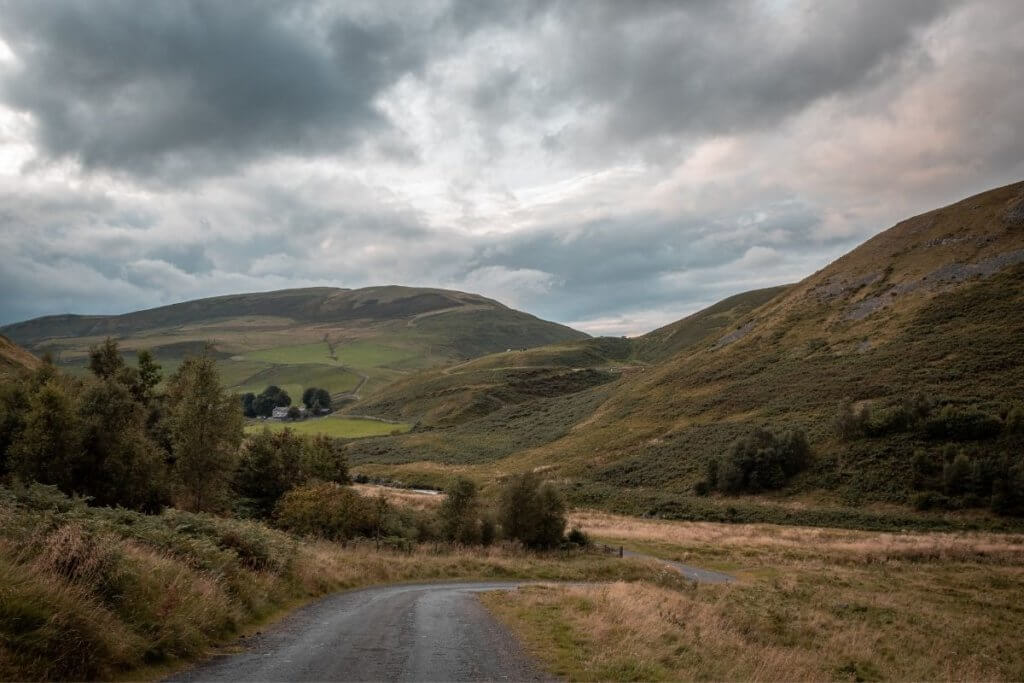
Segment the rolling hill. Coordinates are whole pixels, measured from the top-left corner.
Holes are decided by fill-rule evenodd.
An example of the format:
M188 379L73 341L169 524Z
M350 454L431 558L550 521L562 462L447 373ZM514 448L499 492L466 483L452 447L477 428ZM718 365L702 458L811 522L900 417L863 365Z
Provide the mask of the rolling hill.
M389 286L359 289L313 288L223 296L186 302L120 315L57 315L0 327L12 340L37 353L49 352L58 364L73 372L83 372L89 347L109 336L115 338L129 357L142 347L150 349L168 373L186 356L207 350L216 356L225 382L240 391L259 391L269 384L281 385L295 397L306 386L326 387L335 396L381 387L415 370L458 361L509 348L522 348L587 337L583 333L538 318L477 295L448 290Z
M481 358L456 368L407 378L398 393L381 392L367 403L408 420L420 417L420 428L408 435L350 444L351 455L364 471L416 479L458 470L485 480L512 471L540 468L562 481L578 502L634 512L685 515L720 499L699 496L710 461L730 451L733 442L761 426L777 432L797 428L806 434L812 455L810 466L768 496L780 504L847 507L919 504L970 508L984 505L990 493L951 489L947 479L954 456L962 455L977 481L1019 476L1024 486L1024 448L1014 410L1024 395L1024 185L1018 182L903 221L794 286L740 295L610 351L601 347L605 340L589 340ZM527 370L553 377L594 372L608 380L536 397L511 392ZM862 419L862 430L852 437L840 437L834 424L847 401ZM915 401L928 416L908 415ZM743 497L723 501L734 513Z

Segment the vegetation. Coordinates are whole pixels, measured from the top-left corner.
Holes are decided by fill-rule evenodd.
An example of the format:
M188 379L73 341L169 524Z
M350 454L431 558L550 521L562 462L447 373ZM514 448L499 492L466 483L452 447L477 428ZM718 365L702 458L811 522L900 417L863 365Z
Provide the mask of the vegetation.
M499 518L504 534L508 537L518 540L529 548L549 548L562 543L566 522L566 513L565 504L561 496L552 484L543 482L537 474L531 472L513 477L504 484L500 492L499 509Z
M351 439L391 435L409 431L411 425L380 420L332 415L291 423L285 423L270 421L251 424L246 427L246 433L255 434L267 429L274 431L281 431L288 429L303 435L319 435L339 439Z
M259 523L173 509L154 515L88 505L82 500L68 498L51 487L0 488L0 661L0 680L75 680L147 677L137 667L177 664L195 658L283 609L327 592L375 584L455 578L480 580L522 578L577 581L655 578L658 573L642 562L613 560L591 553L533 554L512 546L475 547L423 546L397 552L373 543L338 544L301 539Z
M302 401L306 408L316 414L330 411L331 407L331 395L326 389L314 387L307 387L302 395Z
M680 524L585 513L572 520L600 540L666 558L727 571L740 579L733 584L697 585L678 591L647 583L527 588L515 592L485 594L482 601L520 636L553 674L573 680L820 680L1019 680L1024 674L1024 655L1015 641L1024 619L1017 606L1024 587L1024 537L987 534L897 534L798 528L767 525Z
M735 442L728 455L709 461L707 487L729 493L752 492L782 488L789 479L807 466L810 458L809 446L802 431L788 431L780 435L758 428L749 435Z

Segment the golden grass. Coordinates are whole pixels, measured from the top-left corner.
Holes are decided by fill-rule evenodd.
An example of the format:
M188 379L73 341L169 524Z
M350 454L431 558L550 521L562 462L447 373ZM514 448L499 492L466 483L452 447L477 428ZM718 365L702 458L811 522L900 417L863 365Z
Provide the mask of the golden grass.
M53 503L69 507L66 512L33 510L18 505L0 488L0 680L77 680L166 675L170 670L232 640L238 633L304 602L330 592L378 584L451 580L533 579L575 581L647 580L660 584L680 583L680 579L644 562L583 553L531 553L511 544L486 548L461 548L440 544L421 545L408 552L376 548L374 542L340 544L300 539L260 524L173 511L151 517L101 508L91 509L54 496Z
M970 533L966 534L894 534L756 525L660 522L585 512L574 514L574 522L599 538L669 558L728 569L741 579L730 585L701 585L679 590L644 583L532 588L512 594L485 595L484 603L524 638L528 646L554 673L576 680L710 679L715 680L1021 680L1024 676L1024 651L1018 641L1024 629L1024 536Z
M392 487L368 484L355 484L351 487L360 495L372 497L382 496L390 503L403 507L411 508L420 511L432 511L438 509L445 497L444 493L430 494L408 489L400 489Z

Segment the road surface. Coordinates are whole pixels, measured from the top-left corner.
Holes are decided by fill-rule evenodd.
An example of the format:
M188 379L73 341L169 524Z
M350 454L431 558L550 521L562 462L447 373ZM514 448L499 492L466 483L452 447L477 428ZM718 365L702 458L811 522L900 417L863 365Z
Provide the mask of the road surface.
M675 569L685 576L686 578L699 583L727 583L735 580L734 577L723 573L707 570L677 562L644 554L637 553L627 550L623 550L623 557L630 557L655 560Z
M504 681L551 680L523 651L516 640L491 617L472 594L480 591L517 589L519 582L491 582L385 586L336 594L297 610L263 634L242 641L243 652L215 657L173 677L171 681L311 681L315 680L376 681Z
M296 611L264 633L241 641L242 652L216 656L174 676L171 681L485 681L526 681L551 679L524 652L516 640L488 614L473 594L486 591L515 589L527 582L474 582L384 586L331 595ZM624 556L657 559L696 581L717 583L734 580L727 575L627 551Z

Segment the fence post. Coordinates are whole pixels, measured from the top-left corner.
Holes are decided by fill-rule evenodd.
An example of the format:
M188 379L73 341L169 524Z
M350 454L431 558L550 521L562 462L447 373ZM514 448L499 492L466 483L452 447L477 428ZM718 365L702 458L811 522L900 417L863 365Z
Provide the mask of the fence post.
M623 546L620 545L618 555L619 553L619 558L623 558Z

